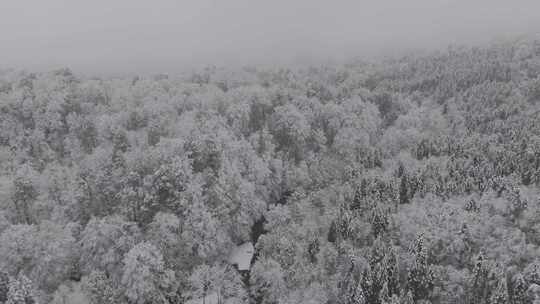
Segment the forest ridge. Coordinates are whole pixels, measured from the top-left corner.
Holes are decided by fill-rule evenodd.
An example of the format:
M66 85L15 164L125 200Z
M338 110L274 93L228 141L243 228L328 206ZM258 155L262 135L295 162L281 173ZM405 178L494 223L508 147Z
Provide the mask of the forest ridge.
M80 78L67 68L40 74L3 69L0 73L0 303L13 304L31 303L78 304L118 303L293 304L401 304L424 303L511 304L540 303L540 56L540 40L528 39L473 48L455 47L425 55L412 55L373 62L354 61L347 64L288 69L253 68L235 69L208 68L188 75L98 79Z

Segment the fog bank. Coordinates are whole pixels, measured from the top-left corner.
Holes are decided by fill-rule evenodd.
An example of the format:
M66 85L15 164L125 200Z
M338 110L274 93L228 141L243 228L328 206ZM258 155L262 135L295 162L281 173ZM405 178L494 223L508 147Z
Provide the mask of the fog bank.
M419 48L430 49L453 44L481 44L495 39L533 33L540 31L540 1L529 0L515 1L493 0L418 0L400 1L376 0L338 1L307 0L285 1L232 0L226 1L209 0L189 1L159 0L154 1L128 0L105 1L51 0L46 1L0 0L0 66L40 70L66 66L79 73L92 74L147 72L172 72L205 65L265 65L318 62L348 58L355 56L370 56Z

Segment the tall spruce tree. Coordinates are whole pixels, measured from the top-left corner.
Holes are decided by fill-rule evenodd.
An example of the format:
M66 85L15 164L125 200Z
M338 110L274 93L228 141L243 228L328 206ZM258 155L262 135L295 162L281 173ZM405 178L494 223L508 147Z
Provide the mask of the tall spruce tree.
M9 278L8 274L4 272L0 272L0 303L4 303L7 299L7 297L9 289Z
M15 278L10 279L9 287L6 304L32 304L36 303L32 283L25 275L19 273L19 276Z
M408 271L407 282L408 287L412 293L414 301L424 300L428 300L434 287L434 274L428 262L428 254L423 235L419 235L415 241L411 249L411 252L414 257L413 262Z

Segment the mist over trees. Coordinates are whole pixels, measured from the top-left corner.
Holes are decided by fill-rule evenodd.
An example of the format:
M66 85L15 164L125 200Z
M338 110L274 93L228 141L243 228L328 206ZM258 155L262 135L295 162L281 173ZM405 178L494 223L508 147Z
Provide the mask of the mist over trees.
M80 78L67 68L40 74L10 70L0 72L0 303L89 303L147 303L367 304L456 303L479 304L510 303L540 303L540 50L540 41L531 39L476 48L454 47L427 55L409 56L374 62L356 62L299 69L244 68L233 69L208 68L184 77L166 76L101 79ZM247 271L232 263L231 254L248 242L255 247Z

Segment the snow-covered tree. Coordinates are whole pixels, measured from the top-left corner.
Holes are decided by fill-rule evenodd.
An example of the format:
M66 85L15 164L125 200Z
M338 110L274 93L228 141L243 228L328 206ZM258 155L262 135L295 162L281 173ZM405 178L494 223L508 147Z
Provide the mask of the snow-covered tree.
M115 287L111 279L107 277L105 273L101 271L92 271L89 275L85 276L81 279L81 289L86 295L89 300L90 304L107 303L114 303L115 299Z
M6 304L32 304L36 302L34 295L34 288L31 281L23 274L19 274L17 277L11 278L10 277L9 288L8 290Z
M279 299L287 290L287 288L284 279L284 271L279 263L269 258L258 259L251 269L250 283L252 296L258 301L264 304L272 304L279 303Z
M140 237L140 231L137 225L132 222L128 222L117 216L112 216L100 219L96 218L91 219L81 233L79 242L81 250L79 264L83 275L88 274L95 270L104 271L109 275L115 279L120 277L122 272L122 261L125 255L138 241Z
M147 242L142 242L133 247L125 256L123 262L124 265L121 283L125 290L125 296L129 303L139 304L154 303L167 303L169 295L174 285L175 277L174 272L165 268L163 258L158 248Z
M507 285L505 276L503 274L498 280L496 288L491 292L491 296L489 302L491 304L491 303L496 304L504 304L509 303L509 298Z
M519 304L524 304L530 301L530 300L527 294L528 287L529 287L522 274L517 274L514 278L512 282L512 303Z
M28 224L33 223L34 219L32 207L39 194L35 179L37 174L33 168L28 164L23 164L17 171L16 176L13 181L13 187L12 200L15 207L18 222Z
M240 276L232 266L217 264L210 266L203 264L195 269L189 279L191 290L189 296L193 299L217 298L217 303L229 304L238 303L248 303L248 295Z
M4 303L7 299L7 297L9 289L9 277L7 273L5 272L0 272L0 303Z
M411 249L411 253L413 254L413 258L412 265L408 268L407 283L407 288L411 291L415 301L424 300L428 300L434 287L434 274L428 262L428 254L423 235L419 235L415 241Z

